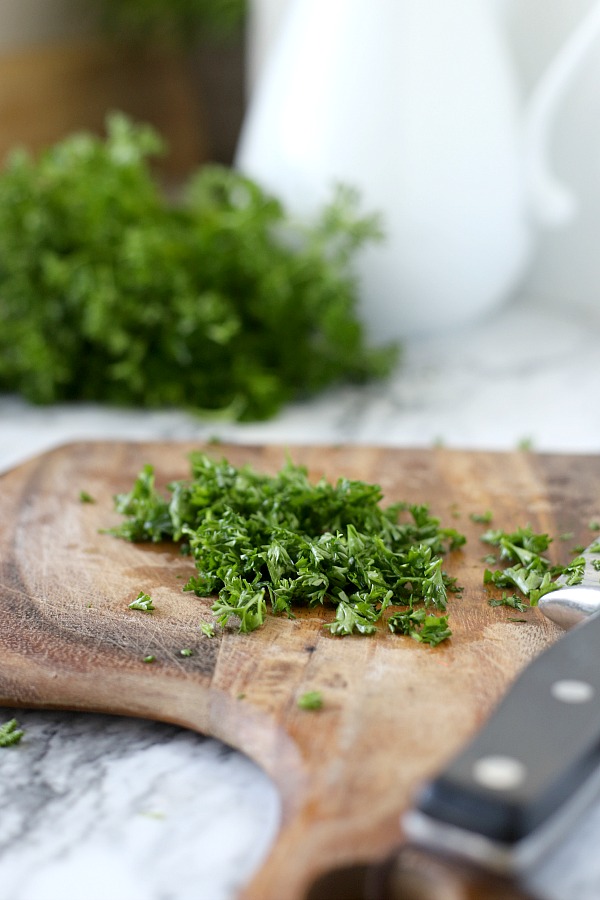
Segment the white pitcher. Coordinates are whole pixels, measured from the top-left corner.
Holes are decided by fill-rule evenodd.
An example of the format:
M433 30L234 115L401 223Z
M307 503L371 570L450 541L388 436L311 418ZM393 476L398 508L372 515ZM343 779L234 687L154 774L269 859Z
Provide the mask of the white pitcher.
M575 204L569 192L553 179L546 157L552 115L577 66L600 29L600 2L596 2L550 65L525 110L521 109L504 38L492 0L289 0L285 16L257 78L238 147L236 165L282 199L291 213L310 218L331 196L335 183L351 184L360 191L364 212L379 211L387 240L362 252L358 264L362 317L373 340L395 338L442 329L473 319L498 305L518 283L531 256L536 225L560 224L574 214Z

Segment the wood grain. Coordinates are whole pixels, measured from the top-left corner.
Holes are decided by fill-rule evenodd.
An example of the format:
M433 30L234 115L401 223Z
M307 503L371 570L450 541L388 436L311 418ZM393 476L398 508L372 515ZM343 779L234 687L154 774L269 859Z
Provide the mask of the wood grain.
M335 638L321 628L332 613L301 614L294 620L270 617L263 629L245 636L227 628L212 640L202 635L198 623L211 620L210 603L180 590L194 564L168 546L131 545L99 532L119 521L111 506L114 493L127 489L144 462L155 465L159 486L188 474L188 444L166 443L103 443L71 444L29 462L0 478L0 704L73 709L146 717L182 725L219 738L251 756L272 776L282 793L283 817L280 834L264 867L244 893L245 900L300 900L316 877L332 868L384 858L400 841L399 817L420 781L438 769L480 725L520 669L559 633L537 610L528 611L526 624L511 623L509 611L490 607L482 582L480 528L468 515L493 509L495 527L511 528L528 523L552 534L574 531L573 543L587 541L587 523L600 513L600 462L597 458L360 447L293 447L292 458L306 465L312 478L345 476L379 482L388 501L428 502L436 516L468 534L467 547L448 556L446 567L465 588L463 599L451 600L452 640L434 650L385 632L372 637ZM277 447L221 447L208 451L271 473L282 465L287 451ZM296 699L309 689L322 691L325 707L317 712L299 710ZM151 615L127 609L141 589L151 594L157 609ZM97 500L92 505L79 502L82 488ZM157 657L153 665L142 662L149 653ZM190 658L181 657L183 647L194 651ZM557 556L566 548L558 542L553 547Z
M208 158L208 135L199 100L200 89L191 83L189 73L182 59L171 53L153 48L136 48L93 37L52 42L0 54L0 162L16 147L24 147L36 154L75 131L88 130L104 135L106 114L117 109L137 120L150 123L168 140L169 152L158 164L162 174L169 178L181 178Z

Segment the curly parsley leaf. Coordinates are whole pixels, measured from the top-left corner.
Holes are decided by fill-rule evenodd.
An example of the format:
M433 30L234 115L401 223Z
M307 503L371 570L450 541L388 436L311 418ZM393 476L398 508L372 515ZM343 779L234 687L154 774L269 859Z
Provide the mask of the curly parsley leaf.
M522 612L526 610L529 606L515 594L508 595L505 591L500 598L492 598L488 601L490 606L495 607L503 606L518 610Z
M16 744L20 742L24 735L24 731L20 729L17 720L14 718L0 726L0 748L8 747Z

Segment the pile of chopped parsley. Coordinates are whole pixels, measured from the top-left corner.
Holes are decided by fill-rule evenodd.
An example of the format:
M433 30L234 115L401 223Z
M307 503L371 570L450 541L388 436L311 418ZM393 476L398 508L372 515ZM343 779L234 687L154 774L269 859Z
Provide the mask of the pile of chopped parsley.
M156 489L153 466L145 465L130 491L116 496L115 507L125 520L109 533L134 542L174 542L193 557L197 571L184 588L202 597L217 596L212 608L220 627L236 620L240 632L249 633L263 624L268 611L293 617L299 608L333 609L335 617L324 625L333 635L372 634L382 627L435 647L451 635L447 610L448 594L462 591L443 569L443 555L465 544L465 536L453 528L443 527L426 505L401 502L382 507L382 490L375 484L340 477L334 485L323 478L313 485L304 467L289 462L274 476L259 473L248 465L237 468L224 459L217 461L203 452L191 454L192 478L169 483L167 498ZM499 589L488 603L522 612L537 605L543 595L564 585L580 584L584 573L583 547L575 548L567 565L553 565L545 554L554 539L527 526L511 531L488 528L479 539L495 551L484 558L486 564L497 563L500 568L483 570L483 586ZM129 608L153 610L151 598L142 592ZM473 522L491 525L491 511L470 517ZM214 635L212 625L203 626L204 633ZM596 543L599 559L596 567L600 572L600 542Z
M34 159L24 152L13 153L0 177L0 391L18 393L34 403L97 401L130 406L187 408L238 420L271 417L285 402L341 381L360 381L388 374L396 356L395 348L369 349L357 313L357 285L353 270L354 252L380 233L375 219L359 215L357 198L349 188L341 188L317 221L308 226L292 221L276 198L265 194L256 183L227 168L206 166L190 176L177 203L167 201L149 162L164 149L159 135L117 113L108 119L106 139L75 133Z
M192 455L192 479L170 483L168 498L157 491L152 466L142 469L130 492L116 496L116 510L126 518L111 533L132 541L181 541L194 560L197 571L184 588L202 597L217 596L212 608L219 626L235 620L241 632L250 632L262 625L268 611L293 617L298 608L319 608L335 610L333 619L324 626L334 635L373 634L380 626L434 646L451 635L446 610L448 592L458 591L454 580L442 569L442 555L464 544L464 537L453 528L442 527L426 506L402 502L383 507L380 486L342 477L333 485L324 478L314 485L303 467L289 462L274 476L259 473L248 466L236 468L226 460L216 461L200 451Z

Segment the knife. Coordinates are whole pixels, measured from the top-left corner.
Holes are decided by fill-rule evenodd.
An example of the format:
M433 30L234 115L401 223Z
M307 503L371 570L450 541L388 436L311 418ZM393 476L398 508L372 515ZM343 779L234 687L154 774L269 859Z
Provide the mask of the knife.
M594 543L583 552L584 570L580 584L568 586L563 577L561 587L539 599L540 611L569 632L537 657L523 671L477 736L451 761L447 768L419 790L413 808L401 818L403 844L399 851L381 864L334 871L316 881L306 900L404 900L447 897L474 900L534 900L523 876L551 850L600 791L600 576L600 544Z
M482 729L445 770L420 790L413 809L402 818L403 833L418 845L465 859L491 870L510 875L523 873L543 858L600 790L600 573L596 567L600 560L600 548L597 542L583 552L585 562L582 582L574 587L565 585L541 598L539 608L556 623L571 630L526 667Z

